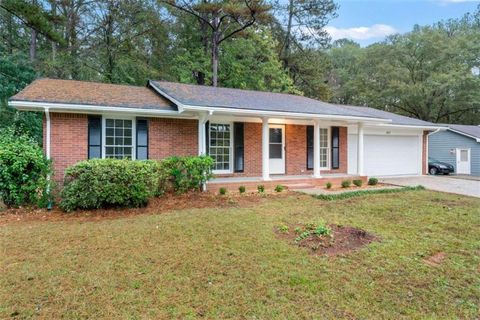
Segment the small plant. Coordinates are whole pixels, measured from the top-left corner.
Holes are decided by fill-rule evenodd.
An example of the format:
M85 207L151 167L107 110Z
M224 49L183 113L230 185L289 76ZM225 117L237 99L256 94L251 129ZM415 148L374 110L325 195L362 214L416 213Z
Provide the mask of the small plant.
M299 242L311 236L319 236L317 237L326 236L330 236L331 234L331 229L324 224L322 223L317 224L313 223L306 223L303 229L299 227L295 227L295 232L299 235L295 238L295 242Z
M378 183L378 179L373 177L371 178L369 178L368 183L368 185L372 185L371 186L379 184Z
M277 185L274 190L276 191L274 192L278 192L278 193L283 191L285 188L283 185Z
M358 187L361 187L363 185L363 181L360 179L355 179L357 180L353 180L353 184Z
M326 188L329 189L333 188L332 187L332 183L331 182L327 182L326 184Z
M221 195L225 195L227 193L227 189L225 187L221 187L219 190L219 194Z
M241 186L237 189L239 189L239 193L242 194L246 192L246 187L245 186Z
M351 183L351 181L349 180L343 180L341 183L342 188L346 188L350 187Z
M281 225L283 226L278 227L278 230L282 233L288 233L289 231L289 227L285 225Z
M258 193L264 193L265 191L265 186L263 185L258 185L257 187Z

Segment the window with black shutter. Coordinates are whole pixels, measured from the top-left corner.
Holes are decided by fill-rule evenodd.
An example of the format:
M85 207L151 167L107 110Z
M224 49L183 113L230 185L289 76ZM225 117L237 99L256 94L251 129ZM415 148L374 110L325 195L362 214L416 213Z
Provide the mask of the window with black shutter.
M146 119L137 119L136 126L136 159L139 160L144 160L148 159L148 120Z
M339 127L332 127L331 141L332 157L332 169L338 169L339 167L339 143L340 145L339 138Z
M307 156L307 170L313 170L314 164L313 165L314 153L314 127L312 126L306 126L307 153L306 158Z
M235 122L234 125L234 137L233 135L234 143L234 172L243 172L244 170L244 123L239 122Z
M88 159L102 158L102 120L101 116L95 116L91 115L93 116L88 116Z

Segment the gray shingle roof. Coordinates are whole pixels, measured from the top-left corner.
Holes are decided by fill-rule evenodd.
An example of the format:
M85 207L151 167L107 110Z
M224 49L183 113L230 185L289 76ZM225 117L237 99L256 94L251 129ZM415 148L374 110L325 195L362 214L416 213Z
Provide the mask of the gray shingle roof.
M436 124L421 120L404 116L389 112L369 107L349 106L344 105L344 107L359 111L365 114L369 114L370 116L389 119L393 120L390 124L402 125L419 126L436 126Z
M467 135L475 137L475 138L480 139L480 126L470 125L465 125L449 124L448 127L453 130L463 133Z
M150 81L150 84L181 103L187 105L207 107L219 107L235 109L302 113L309 114L334 115L360 117L379 118L378 116L365 113L355 109L328 103L305 97L296 95L258 91L226 88L215 87L176 83L161 81Z

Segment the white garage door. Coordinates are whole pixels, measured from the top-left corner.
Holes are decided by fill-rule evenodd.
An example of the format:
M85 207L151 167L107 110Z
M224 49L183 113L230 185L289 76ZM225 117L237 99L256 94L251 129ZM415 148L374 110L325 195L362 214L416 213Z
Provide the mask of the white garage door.
M413 175L420 174L421 156L419 146L420 141L418 136L373 135L364 135L364 170L366 175L371 176L402 175ZM349 135L349 173L356 173L357 135Z

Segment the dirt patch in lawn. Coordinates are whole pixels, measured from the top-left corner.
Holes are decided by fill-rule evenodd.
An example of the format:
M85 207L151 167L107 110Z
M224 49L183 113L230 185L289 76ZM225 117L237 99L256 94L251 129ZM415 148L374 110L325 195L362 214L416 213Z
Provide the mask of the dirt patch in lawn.
M446 258L446 254L443 252L438 252L431 256L424 259L424 261L427 265L435 267L440 265L445 259Z
M324 255L331 256L344 255L354 251L367 245L374 241L379 240L376 236L358 228L347 226L341 226L332 224L327 226L331 229L330 235L326 235L318 236L313 234L305 239L297 241L298 234L294 232L295 228L300 226L290 226L288 232L282 231L276 228L275 231L279 238L286 240L293 245L309 249L310 253L316 255Z
M194 192L182 195L170 194L160 197L151 199L146 207L138 208L127 208L121 209L117 208L89 210L80 210L70 213L66 213L57 207L49 211L45 209L25 208L17 208L7 209L0 212L0 225L17 222L42 221L62 221L66 220L89 221L123 218L143 214L157 214L169 212L176 210L210 208L224 208L247 207L256 205L269 199L287 196L288 192L273 194L266 194L260 195L255 193L240 195L231 195L223 196L206 193Z

